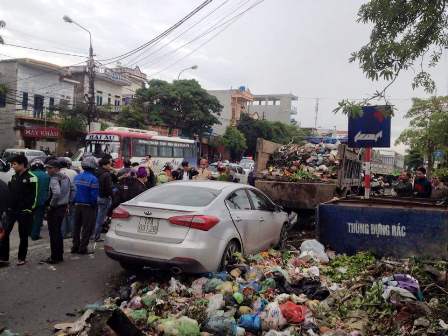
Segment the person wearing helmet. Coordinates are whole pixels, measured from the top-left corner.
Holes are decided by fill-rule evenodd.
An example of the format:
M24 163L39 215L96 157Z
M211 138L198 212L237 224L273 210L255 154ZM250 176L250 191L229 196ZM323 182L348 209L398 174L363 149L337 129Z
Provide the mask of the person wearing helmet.
M85 254L89 253L87 249L90 237L93 232L95 226L96 210L99 186L98 179L95 174L97 165L95 159L92 155L84 158L81 164L83 172L76 176L75 179L76 192L74 202L75 212L74 219L73 242L71 253Z
M163 168L161 172L158 174L157 179L157 184L163 184L174 180L175 179L172 173L173 173L173 169L170 163L166 163Z
M50 179L49 175L46 173L43 160L36 159L31 162L30 169L33 174L37 177L37 200L35 209L33 215L33 222L30 236L33 241L36 240L41 239L40 233L43 222L45 210L46 202L48 198L48 195Z

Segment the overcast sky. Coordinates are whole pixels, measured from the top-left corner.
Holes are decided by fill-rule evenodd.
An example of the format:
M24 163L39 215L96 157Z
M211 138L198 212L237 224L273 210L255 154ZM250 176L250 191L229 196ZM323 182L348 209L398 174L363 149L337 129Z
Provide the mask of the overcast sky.
M363 98L383 87L384 83L368 81L356 65L348 63L350 53L358 49L368 41L370 30L368 26L356 23L356 14L360 5L367 1L357 0L266 0L243 15L230 26L224 24L233 17L259 0L214 0L208 6L158 44L140 54L120 61L124 65L138 65L151 77L173 80L182 68L198 64L198 69L185 72L182 78L196 78L205 89L225 89L245 85L255 94L274 93L292 93L299 96L297 118L302 126L314 126L315 98L320 98L317 127L347 129L347 120L345 116L331 113L342 98ZM107 0L29 0L25 1L1 0L0 5L0 19L6 20L6 27L0 31L6 43L23 45L86 55L88 51L88 34L73 25L63 22L62 17L65 13L92 31L95 56L100 60L120 55L150 40L176 22L204 0L137 0L129 1ZM413 91L410 85L412 73L403 75L390 90L389 94L398 110L392 122L392 135L395 139L408 122L402 118L410 106L412 97L426 97L422 91ZM14 48L0 45L0 58L19 57L29 57L65 65L79 63L82 58L55 55ZM446 95L448 81L447 60L445 55L433 74L438 86L438 94ZM201 38L197 38L211 27L216 28Z

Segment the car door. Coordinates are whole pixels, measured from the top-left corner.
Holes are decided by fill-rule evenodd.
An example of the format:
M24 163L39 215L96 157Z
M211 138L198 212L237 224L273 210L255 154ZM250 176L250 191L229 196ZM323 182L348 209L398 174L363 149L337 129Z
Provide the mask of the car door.
M226 204L235 225L239 233L242 240L245 253L250 254L257 251L260 227L260 223L254 214L251 203L245 189L238 189L229 195L226 200Z
M277 241L279 236L280 236L281 224L277 215L278 214L275 209L275 206L267 197L257 190L252 189L247 190L253 205L253 211L256 218L259 222L260 232L259 231L260 247L261 249L265 249L269 248Z

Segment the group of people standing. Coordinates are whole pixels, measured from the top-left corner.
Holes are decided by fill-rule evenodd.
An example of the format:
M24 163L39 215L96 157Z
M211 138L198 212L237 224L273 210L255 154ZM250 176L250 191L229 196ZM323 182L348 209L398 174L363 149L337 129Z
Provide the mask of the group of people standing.
M394 186L394 190L398 197L410 197L429 198L439 200L448 198L448 188L440 178L436 176L434 176L429 180L426 175L426 170L423 166L416 169L416 170L414 179L410 172L403 172L400 174L398 183Z
M28 249L28 236L33 240L41 239L40 234L44 218L46 217L50 239L50 256L40 263L56 264L63 261L64 247L63 239L72 237L73 241L71 253L80 254L92 253L88 248L90 240L101 241L101 234L114 208L120 204L159 184L177 180L207 180L211 178L207 160L201 160L199 169L191 168L185 160L179 169L173 170L171 163L166 163L160 173L154 174L150 155L141 163L132 163L128 160L124 162L124 168L117 171L112 167L112 157L106 154L98 161L92 156L86 156L81 163L82 171L79 173L70 167L72 162L65 158L51 157L44 161L34 160L29 164L25 156L19 155L10 159L11 166L15 173L8 185L9 201L4 215L0 223L0 267L9 265L10 234L17 221L20 239L17 266L25 265Z

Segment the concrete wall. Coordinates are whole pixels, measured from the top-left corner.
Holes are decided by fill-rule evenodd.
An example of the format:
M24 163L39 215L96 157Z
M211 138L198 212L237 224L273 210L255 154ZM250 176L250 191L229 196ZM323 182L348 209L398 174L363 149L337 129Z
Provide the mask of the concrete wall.
M0 151L6 148L13 147L15 143L15 134L14 130L15 120L15 105L11 104L6 104L6 107L0 109ZM7 95L7 100L15 100L16 96L15 91L17 88L17 68L16 63L12 62L4 62L0 64L0 83L5 83L9 91Z
M207 92L214 96L218 99L220 103L223 107L221 114L218 118L222 125L217 125L213 126L213 133L219 135L223 135L226 129L230 124L232 114L231 107L231 91L211 90Z
M18 78L24 78L16 83L18 92L16 109L23 111L22 104L23 92L28 92L28 110L32 116L34 101L34 95L40 95L44 96L44 109L49 107L50 98L54 98L54 103L57 107L62 99L68 101L68 107L71 108L73 103L74 91L74 84L72 83L61 80L59 72L41 69L25 65L19 63L17 68Z
M266 104L264 100L263 102L263 98L259 98L255 95L254 103L249 106L249 114L258 113L260 119L265 119L271 121L278 121L289 124L290 123L292 108L292 101L290 97L286 97L279 96L279 100L275 103L279 105L255 105L258 99L262 99L262 104Z

